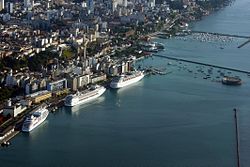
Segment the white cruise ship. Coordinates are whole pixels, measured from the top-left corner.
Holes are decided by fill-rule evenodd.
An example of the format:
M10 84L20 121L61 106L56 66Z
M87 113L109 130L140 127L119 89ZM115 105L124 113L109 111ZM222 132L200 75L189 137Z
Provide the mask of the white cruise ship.
M82 104L89 101L94 99L102 95L106 90L106 88L102 86L98 86L97 84L97 86L90 88L82 92L77 92L77 93L66 96L64 103L65 106L69 106L72 107L76 105Z
M33 111L32 114L27 117L26 118L23 124L22 129L23 132L29 132L31 131L38 126L43 122L44 122L49 114L49 112L46 105L41 105L43 106L40 106Z
M120 76L115 78L111 81L110 86L112 88L121 88L129 85L139 81L144 77L144 75L143 71L136 71L129 73L120 75Z

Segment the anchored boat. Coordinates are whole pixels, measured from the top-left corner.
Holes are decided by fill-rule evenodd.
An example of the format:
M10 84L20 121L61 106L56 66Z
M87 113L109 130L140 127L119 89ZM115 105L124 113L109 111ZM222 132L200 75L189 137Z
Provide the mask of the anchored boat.
M229 85L241 85L242 84L242 80L241 79L237 77L233 77L225 76L224 78L223 76L222 83L222 84Z

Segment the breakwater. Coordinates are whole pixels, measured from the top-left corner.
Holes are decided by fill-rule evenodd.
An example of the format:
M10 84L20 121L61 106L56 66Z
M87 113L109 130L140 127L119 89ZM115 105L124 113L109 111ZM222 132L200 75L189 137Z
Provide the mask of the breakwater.
M250 39L248 40L242 44L237 47L240 48L241 48L247 44L250 43Z
M166 56L162 55L154 54L152 56L160 57L172 60L180 61L185 62L196 64L200 65L204 65L205 66L218 68L232 71L243 73L250 74L250 71L238 69L234 68L221 66L212 64L205 63L189 60L187 60L182 58L178 58Z
M239 38L245 38L249 39L250 37L250 36L239 35L231 34L218 33L214 32L210 32L200 31L192 30L191 33L199 33L208 34L222 36L232 37Z
M234 113L235 125L236 141L236 145L237 159L237 167L240 167L240 163L241 165L240 160L240 141L239 143L240 139L239 133L238 120L237 109L234 109Z

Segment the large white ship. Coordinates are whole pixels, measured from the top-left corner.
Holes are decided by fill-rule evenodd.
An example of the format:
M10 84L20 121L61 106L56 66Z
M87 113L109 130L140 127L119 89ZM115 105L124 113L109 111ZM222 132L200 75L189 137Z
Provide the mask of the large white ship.
M65 106L69 106L72 107L76 105L82 104L89 101L94 99L100 96L105 92L106 88L102 86L98 86L98 85L94 87L92 87L86 90L81 92L77 92L77 93L66 96L64 103Z
M40 106L33 111L32 114L31 114L27 117L26 118L23 124L22 129L23 132L29 132L31 131L38 126L43 122L44 122L49 114L49 112L46 105L42 105Z
M110 86L112 88L121 88L129 85L139 81L144 77L144 75L143 71L133 71L133 72L125 74L120 75L120 76L115 78L111 81Z

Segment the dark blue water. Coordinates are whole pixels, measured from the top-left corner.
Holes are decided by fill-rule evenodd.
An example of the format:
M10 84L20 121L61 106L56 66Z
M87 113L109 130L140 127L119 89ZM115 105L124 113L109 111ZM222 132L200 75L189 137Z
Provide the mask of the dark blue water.
M30 134L19 134L12 142L12 146L6 149L0 149L0 166L61 166L120 167L159 167L232 167L236 166L236 147L233 108L239 108L240 133L241 139L241 158L243 166L249 166L250 143L249 138L250 116L249 112L250 104L250 78L244 74L220 70L227 74L240 76L244 82L240 87L225 86L215 80L219 76L218 69L214 69L210 79L203 79L204 75L196 70L200 68L207 72L208 68L191 64L172 61L172 65L167 65L170 60L154 57L138 62L144 66L166 67L172 73L162 76L148 76L133 86L116 91L112 90L107 90L104 95L95 102L71 109L63 108L54 114L50 114L46 122ZM218 41L212 42L200 42L189 37L184 40L175 38L170 40L156 39L166 45L166 50L159 54L189 59L218 65L250 70L249 45L239 50L236 46L245 40L236 39L228 43ZM223 32L235 34L250 34L250 24L247 12L249 3L247 0L235 1L235 3L219 12L215 13L194 25L194 29ZM244 21L244 26L239 23ZM219 49L223 45L224 49Z

